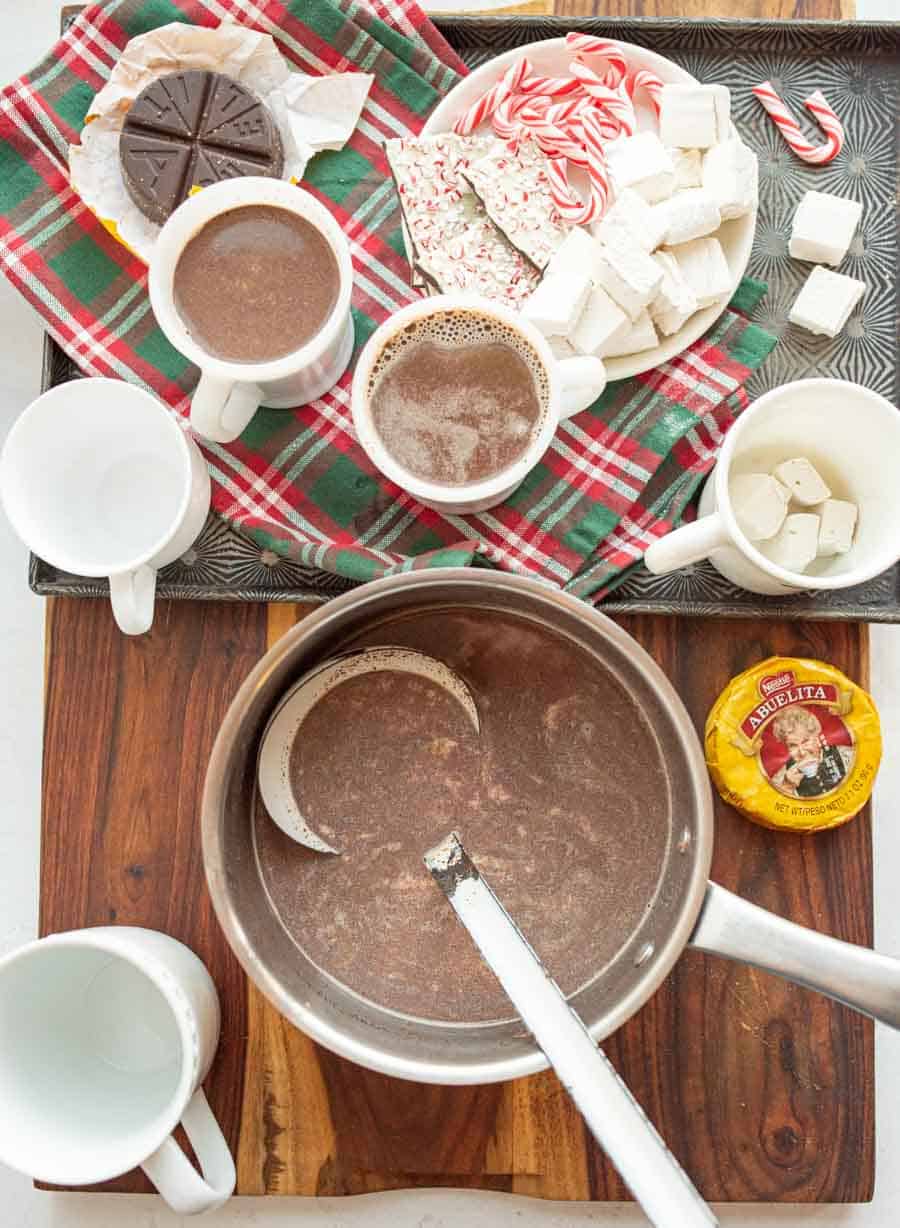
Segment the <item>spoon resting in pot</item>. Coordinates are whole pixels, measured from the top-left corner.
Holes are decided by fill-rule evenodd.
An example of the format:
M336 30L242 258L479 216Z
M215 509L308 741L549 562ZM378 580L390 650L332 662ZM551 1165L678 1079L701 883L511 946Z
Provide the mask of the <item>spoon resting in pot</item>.
M352 650L331 658L308 671L285 695L273 713L262 736L257 766L259 790L268 814L280 829L297 842L317 852L339 854L339 850L328 843L311 828L291 787L290 768L291 753L303 722L316 704L337 687L350 679L369 673L392 671L417 675L431 681L450 694L463 709L477 734L481 729L475 699L463 679L438 658L407 648L387 646Z
M606 1056L593 1039L536 954L470 858L456 833L451 833L424 855L425 864L568 1092L594 1135L656 1228L716 1228L717 1220Z

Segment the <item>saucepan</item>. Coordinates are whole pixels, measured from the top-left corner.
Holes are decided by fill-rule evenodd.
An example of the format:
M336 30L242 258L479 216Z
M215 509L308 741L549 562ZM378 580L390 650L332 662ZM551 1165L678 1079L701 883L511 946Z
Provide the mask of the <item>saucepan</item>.
M663 673L635 640L605 616L576 599L526 579L465 568L403 574L366 585L327 604L298 624L268 652L243 683L225 718L211 755L202 808L204 862L213 904L225 935L250 978L289 1021L338 1055L388 1075L430 1083L473 1084L518 1078L547 1067L544 1055L518 1021L444 1024L397 1014L364 999L319 969L289 936L267 896L255 857L252 816L256 759L260 738L275 704L295 680L353 636L390 616L439 609L494 610L527 618L573 640L611 670L632 695L667 750L671 800L667 854L643 918L618 953L569 999L598 1043L620 1026L655 993L686 945L752 964L828 995L894 1027L900 1028L900 962L793 924L743 900L708 880L713 843L713 811L711 790L700 742L685 708Z

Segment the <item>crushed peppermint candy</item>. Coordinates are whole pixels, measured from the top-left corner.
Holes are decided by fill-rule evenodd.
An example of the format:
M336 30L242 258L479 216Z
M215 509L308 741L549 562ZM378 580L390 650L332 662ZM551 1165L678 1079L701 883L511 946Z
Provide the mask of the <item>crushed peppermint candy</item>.
M555 204L545 156L531 139L524 139L512 146L499 140L492 140L487 152L461 172L486 210L488 216L516 248L541 270L545 267L568 233L570 226L561 216Z
M541 274L508 240L490 218L463 176L468 167L487 153L494 140L489 136L463 137L448 132L434 135L388 140L384 146L397 187L409 246L410 263L426 282L444 293L469 291L517 309L535 288Z

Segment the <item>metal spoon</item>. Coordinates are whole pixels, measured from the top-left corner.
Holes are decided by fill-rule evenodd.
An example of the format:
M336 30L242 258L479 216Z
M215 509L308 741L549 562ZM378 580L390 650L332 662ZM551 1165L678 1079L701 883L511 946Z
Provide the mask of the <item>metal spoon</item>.
M715 1228L716 1219L605 1055L598 1046L471 859L456 833L451 833L424 855L425 864L448 900L584 1118L588 1128L607 1153L655 1228Z
M278 827L294 840L315 851L336 854L340 851L325 841L310 827L292 790L290 779L290 756L302 723L316 704L330 692L349 679L369 673L392 671L413 674L429 679L451 695L462 707L476 732L481 730L474 698L463 680L444 663L437 659L412 649L390 646L353 650L329 659L304 674L282 700L271 717L262 737L257 766L259 788L266 810Z

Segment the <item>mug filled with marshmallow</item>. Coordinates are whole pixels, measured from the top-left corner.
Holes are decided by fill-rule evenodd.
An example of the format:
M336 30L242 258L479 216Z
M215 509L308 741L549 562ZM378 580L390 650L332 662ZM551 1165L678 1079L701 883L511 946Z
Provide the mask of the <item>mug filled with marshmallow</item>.
M648 570L661 575L706 559L727 579L752 592L784 595L803 591L837 589L859 584L880 574L900 559L900 486L896 478L900 446L900 414L885 398L859 385L839 380L809 379L778 387L756 401L731 428L700 500L698 518L655 542L644 557Z

